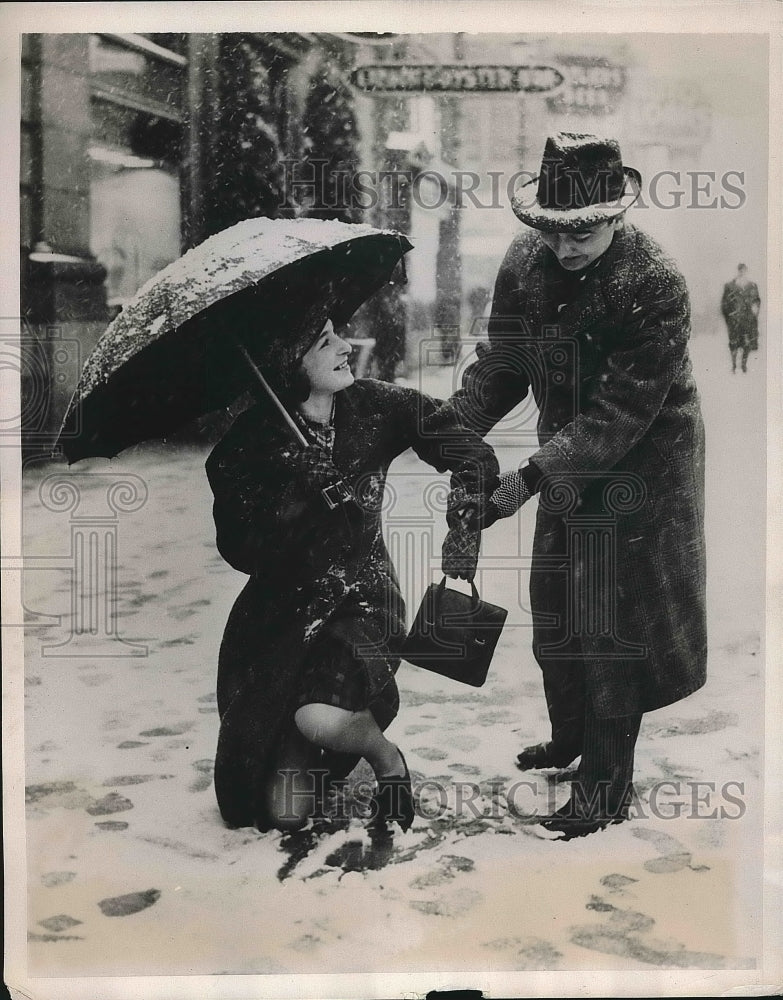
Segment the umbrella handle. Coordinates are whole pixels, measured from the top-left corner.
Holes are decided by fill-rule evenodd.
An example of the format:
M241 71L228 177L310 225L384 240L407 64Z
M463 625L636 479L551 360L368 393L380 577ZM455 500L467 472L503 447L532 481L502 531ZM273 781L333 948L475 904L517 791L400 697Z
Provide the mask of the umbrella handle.
M252 358L244 345L237 341L237 347L244 357L249 367L283 418L288 427L302 446L307 446L309 442L288 412Z

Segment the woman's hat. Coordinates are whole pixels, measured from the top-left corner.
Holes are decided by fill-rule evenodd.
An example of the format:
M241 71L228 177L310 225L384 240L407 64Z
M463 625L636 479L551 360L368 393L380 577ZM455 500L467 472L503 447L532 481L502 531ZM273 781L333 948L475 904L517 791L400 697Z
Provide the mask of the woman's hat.
M334 307L334 299L329 296L324 298L317 298L314 302L292 303L284 313L275 317L273 323L281 329L278 335L270 337L261 363L282 389L288 389L304 356L319 337Z
M547 139L539 175L517 186L512 197L512 208L518 218L531 227L544 231L579 231L615 217L625 211L641 195L641 175L637 170L623 165L619 145L616 140L590 135L563 132ZM533 199L533 184L538 188Z

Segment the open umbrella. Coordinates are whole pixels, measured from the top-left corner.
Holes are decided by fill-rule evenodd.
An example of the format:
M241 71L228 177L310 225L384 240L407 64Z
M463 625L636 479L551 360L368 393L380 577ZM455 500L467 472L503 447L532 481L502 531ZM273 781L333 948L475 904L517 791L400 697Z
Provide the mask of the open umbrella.
M286 419L286 413L264 379L263 360L271 336L285 336L285 322L296 323L297 316L320 301L332 301L330 313L336 327L346 322L361 304L390 279L393 270L412 245L404 236L365 225L313 219L275 220L262 218L246 220L204 241L150 279L108 327L87 360L65 416L57 441L69 463L91 456L111 457L135 443L168 435L188 421L229 405L255 382L261 382ZM234 333L216 319L229 300L252 287L252 315ZM300 434L288 416L289 426Z

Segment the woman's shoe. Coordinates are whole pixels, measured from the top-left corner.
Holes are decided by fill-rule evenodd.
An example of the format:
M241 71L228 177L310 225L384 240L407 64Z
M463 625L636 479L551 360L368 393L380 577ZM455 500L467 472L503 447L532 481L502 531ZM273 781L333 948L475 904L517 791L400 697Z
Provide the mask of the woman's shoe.
M377 777L377 788L370 805L371 813L371 825L376 826L383 826L390 822L397 822L404 833L410 828L415 818L415 812L410 774L403 754L399 750L405 771L403 776Z

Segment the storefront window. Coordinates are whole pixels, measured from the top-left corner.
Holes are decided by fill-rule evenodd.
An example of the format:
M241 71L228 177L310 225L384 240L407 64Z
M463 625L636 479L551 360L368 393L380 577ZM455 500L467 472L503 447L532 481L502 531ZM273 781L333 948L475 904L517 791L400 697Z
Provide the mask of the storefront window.
M157 51L160 47L139 35L135 43L142 48L134 48L126 41L93 34L90 38L89 59L91 79L94 91L100 91L108 94L117 93L163 103L173 108L180 108L184 81L180 62L182 58L172 52L171 57L177 60L173 63L159 57ZM150 50L145 52L144 46Z
M90 47L92 139L88 152L90 163L90 250L107 269L107 295L109 306L122 307L147 280L181 254L180 172L182 136L181 94L184 83L183 65L161 59L154 47L145 52L143 38L132 44L92 35Z

